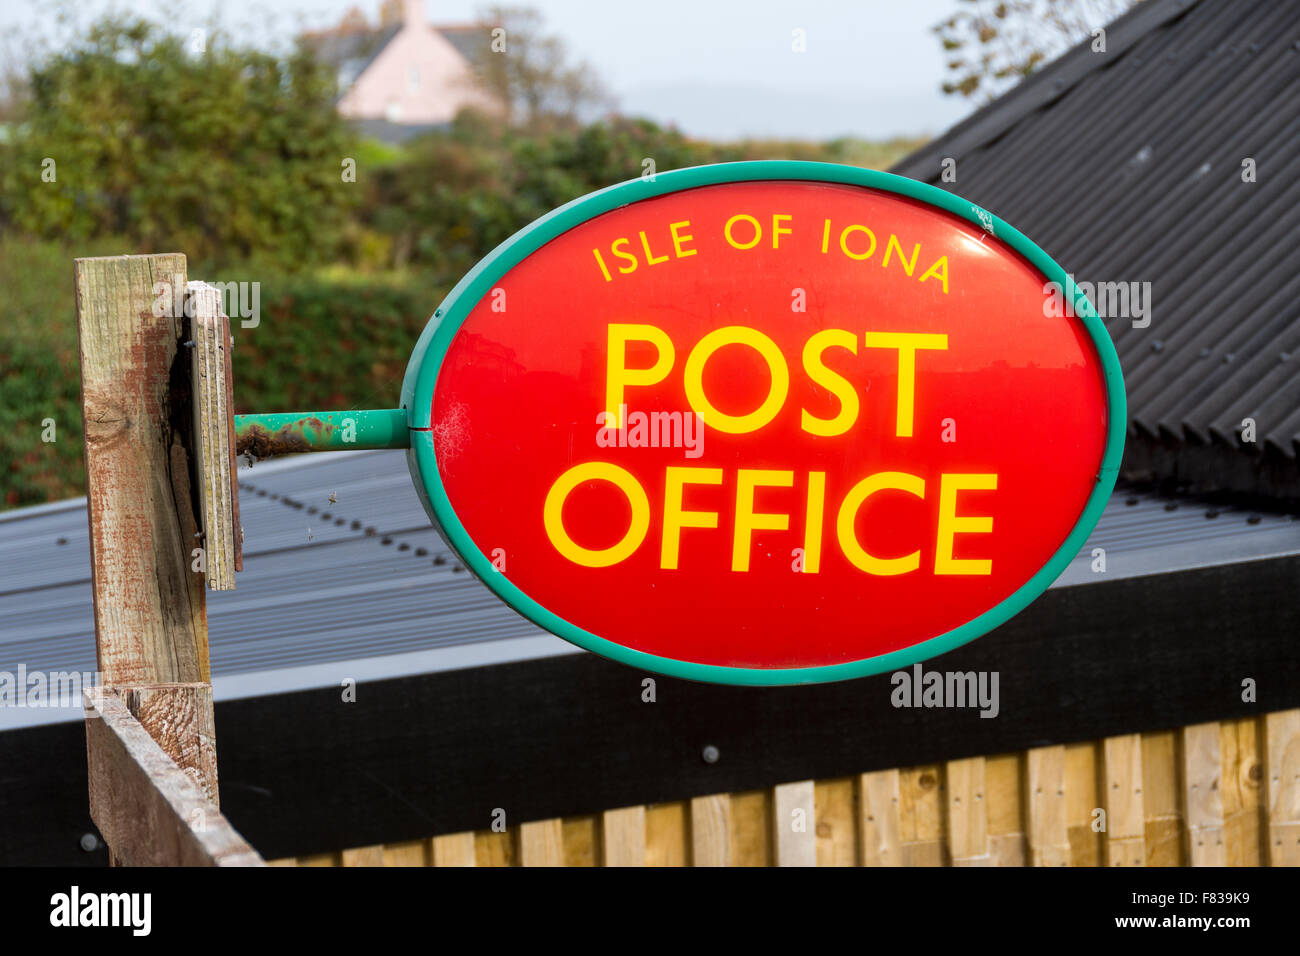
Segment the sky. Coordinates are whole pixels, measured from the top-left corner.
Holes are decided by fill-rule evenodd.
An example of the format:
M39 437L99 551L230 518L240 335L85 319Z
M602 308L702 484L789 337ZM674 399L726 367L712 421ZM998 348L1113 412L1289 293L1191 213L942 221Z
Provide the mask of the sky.
M970 101L941 94L944 65L939 43L930 28L956 8L959 0L540 0L511 0L509 5L534 7L544 15L548 29L563 38L574 57L590 62L624 114L646 116L705 139L733 139L748 136L821 140L841 136L875 139L941 132L971 111ZM181 0L179 15L176 0L82 0L71 7L80 21L114 8L158 18L165 8L179 29L191 21L201 26L212 14L238 37L261 46L287 42L301 28L334 25L352 2L334 0ZM58 46L54 12L61 4L45 0L0 0L0 33L36 32ZM479 0L424 0L425 13L434 24L473 21L487 5ZM381 0L360 0L354 3L374 21ZM806 52L793 52L795 30L803 30Z

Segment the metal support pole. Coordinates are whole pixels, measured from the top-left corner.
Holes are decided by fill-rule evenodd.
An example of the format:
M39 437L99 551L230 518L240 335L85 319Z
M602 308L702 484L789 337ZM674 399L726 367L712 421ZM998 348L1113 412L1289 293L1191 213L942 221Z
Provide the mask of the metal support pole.
M235 416L237 454L249 454L257 460L280 455L320 451L392 449L407 449L410 445L406 411L401 409L318 412L260 413Z

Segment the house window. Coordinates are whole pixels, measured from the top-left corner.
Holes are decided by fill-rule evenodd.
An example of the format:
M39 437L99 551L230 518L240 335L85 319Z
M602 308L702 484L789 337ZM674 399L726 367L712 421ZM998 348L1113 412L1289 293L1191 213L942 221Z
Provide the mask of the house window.
M402 107L400 103L394 100L388 103L385 110L385 117L389 122L398 123L402 122L403 112Z
M407 82L408 92L413 93L417 93L420 88L420 73L417 67L408 67L407 74Z

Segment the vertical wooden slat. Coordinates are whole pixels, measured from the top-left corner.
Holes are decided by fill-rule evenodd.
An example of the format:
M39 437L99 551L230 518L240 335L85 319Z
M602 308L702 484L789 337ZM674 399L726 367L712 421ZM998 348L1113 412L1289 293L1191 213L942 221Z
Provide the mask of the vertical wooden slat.
M814 781L808 780L780 785L773 788L775 862L777 866L817 866L815 795Z
M321 853L303 856L297 858L297 865L301 867L336 867L340 865L340 853Z
M219 289L205 282L188 282L190 328L192 413L201 538L200 542L204 552L204 576L209 588L215 590L234 590L238 535L236 494L232 396L230 392L230 331Z
M564 866L563 825L559 818L524 823L520 828L520 857L521 865L526 867L539 866Z
M860 866L903 866L900 815L900 794L899 771L895 769L861 774L858 779L859 830Z
M1145 821L1143 791L1142 745L1140 735L1131 734L1107 738L1103 743L1103 796L1106 821L1104 863L1108 866L1146 866Z
M904 866L942 866L946 864L943 834L942 767L937 764L904 769L900 771L900 829L902 838L903 862Z
M474 865L480 867L515 866L517 862L516 832L512 829L498 831L488 830L474 832Z
M473 831L434 837L431 842L431 852L434 867L471 867L476 865L476 854L475 835Z
M731 797L725 793L693 798L690 802L691 860L692 866L728 866L731 862Z
M771 791L759 789L731 795L731 863L736 866L770 866L774 858Z
M385 844L382 849L384 866L409 868L418 867L422 868L430 865L430 848L428 840L414 840L389 844Z
M1227 859L1224 829L1223 805L1220 781L1222 773L1219 724L1215 722L1183 727L1181 732L1184 799L1184 815L1188 863L1193 866L1224 866Z
M855 782L853 778L840 778L815 782L814 787L816 854L817 866L856 866L858 857Z
M1263 759L1260 747L1260 722L1256 717L1220 722L1220 739L1223 773L1221 784L1228 866L1260 866L1267 858L1266 838L1263 823Z
M988 839L988 818L985 788L986 760L981 757L948 761L946 765L946 802L950 858L953 866L988 866L992 863Z
M1063 866L1069 864L1070 852L1067 825L1067 807L1065 795L1066 777L1065 747L1057 745L1031 749L1026 754L1030 866Z
M564 865L571 867L596 867L599 857L599 822L595 814L564 819L562 825L562 842L564 857Z
M992 866L1025 866L1028 858L1026 827L1024 770L1025 760L1021 754L1004 754L987 758L985 768L985 791L988 808L988 836Z
M1300 866L1300 709L1266 715L1266 764L1265 771L1268 784L1268 835L1269 863L1273 866Z
M1142 754L1146 857L1148 866L1181 866L1183 858L1182 818L1176 735L1173 731L1142 734Z
M372 845L370 846L341 850L341 862L343 867L381 867L385 865L383 845Z
M642 805L606 811L602 814L602 845L604 866L644 866L646 861L646 808Z
M685 866L688 855L687 838L688 829L687 806L685 800L647 806L645 816L645 865L657 867L676 867Z
M1101 759L1097 743L1085 742L1065 745L1065 792L1067 837L1070 848L1069 866L1078 867L1093 867L1101 865L1103 856L1102 833L1094 827L1094 811L1101 806L1101 797L1097 790Z

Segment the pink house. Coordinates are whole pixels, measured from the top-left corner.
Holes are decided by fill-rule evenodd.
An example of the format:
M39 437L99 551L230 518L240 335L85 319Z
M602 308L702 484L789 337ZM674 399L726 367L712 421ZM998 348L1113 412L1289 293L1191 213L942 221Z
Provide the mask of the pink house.
M461 108L474 107L495 113L502 109L498 100L476 82L472 60L487 53L491 26L475 24L434 27L424 17L424 0L389 0L383 5L379 26L373 28L356 8L351 9L336 28L304 34L302 38L323 60L337 68L340 97L336 105L341 115L353 120L368 133L384 139L400 140L450 122Z

